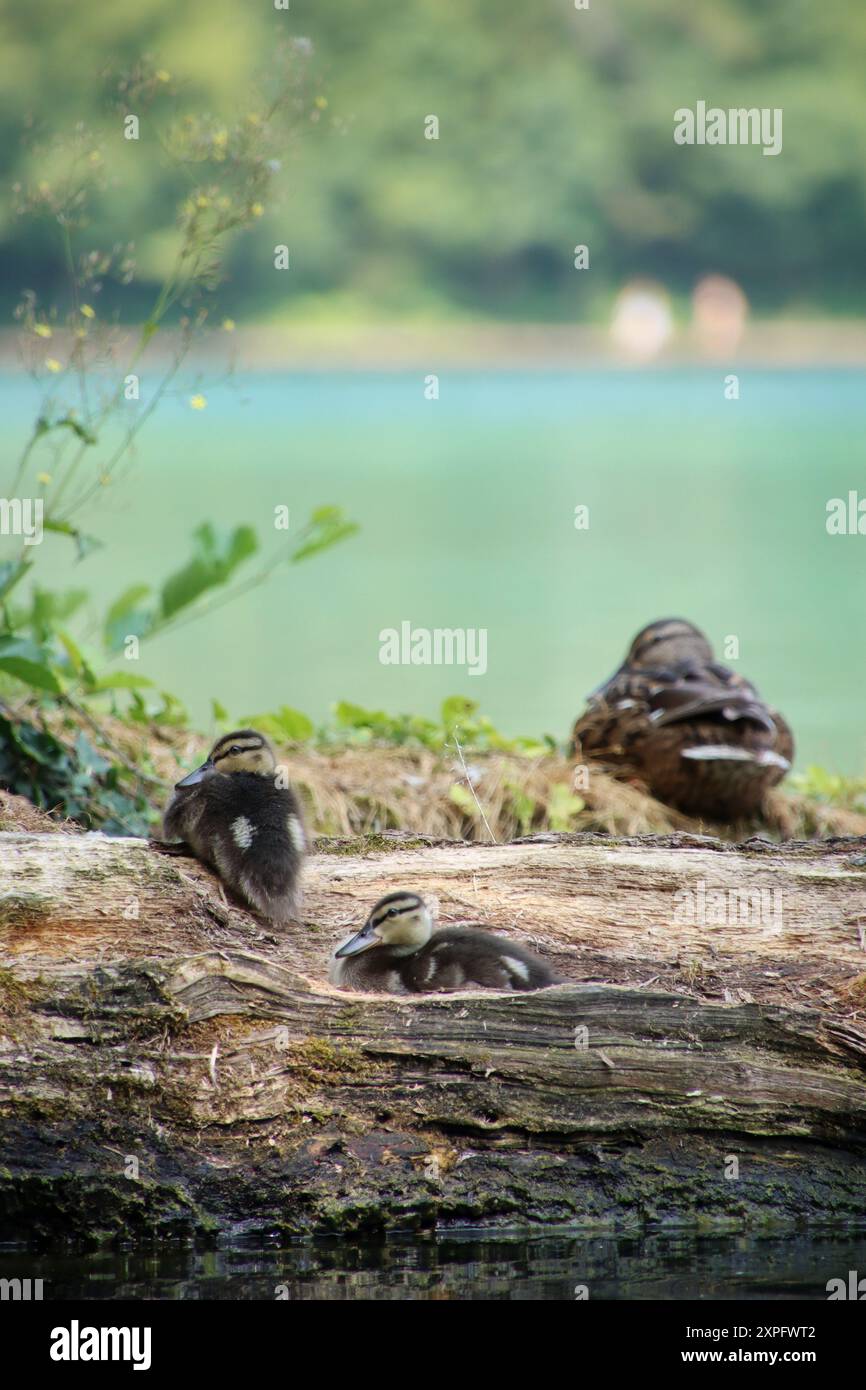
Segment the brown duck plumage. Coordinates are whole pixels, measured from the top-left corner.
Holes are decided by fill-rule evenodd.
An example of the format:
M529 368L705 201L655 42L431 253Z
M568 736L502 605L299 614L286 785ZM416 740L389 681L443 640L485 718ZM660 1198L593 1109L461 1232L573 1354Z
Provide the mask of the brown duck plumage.
M209 864L235 893L266 918L282 923L296 918L299 906L298 878L306 841L299 803L293 791L284 782L269 741L256 731L245 728L226 735L216 742L204 764L179 782L165 814L163 832L166 840L184 840L199 858Z
M653 796L687 813L720 820L731 820L757 813L767 791L784 777L793 759L794 743L790 728L779 713L769 708L749 681L716 661L705 635L687 621L667 618L648 625L636 636L625 661L615 675L589 697L588 707L573 728L573 753L578 759L599 762L620 776L641 780Z

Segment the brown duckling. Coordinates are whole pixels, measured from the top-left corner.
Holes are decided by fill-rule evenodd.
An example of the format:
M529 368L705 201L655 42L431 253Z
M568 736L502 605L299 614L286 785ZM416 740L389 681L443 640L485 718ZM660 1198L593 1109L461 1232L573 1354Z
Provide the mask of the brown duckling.
M792 732L783 717L765 704L754 687L743 677L715 661L710 643L697 627L680 618L654 621L638 633L621 668L589 697L588 707L573 728L573 752L577 758L600 762L622 777L640 779L654 797L689 814L730 821L758 812L767 791L785 777L795 753Z
M225 883L255 910L274 922L285 923L296 917L299 905L298 879L306 842L299 801L290 787L284 786L271 743L257 730L242 729L225 735L215 743L204 763L176 784L175 792L165 812L163 832L166 840L181 839L219 874Z
M484 988L496 990L530 991L562 982L548 965L515 943L480 930L462 926L433 931L432 913L423 899L413 892L397 891L382 898L372 910L364 927L337 948L331 963L330 980L336 987L361 991L397 993L443 992Z

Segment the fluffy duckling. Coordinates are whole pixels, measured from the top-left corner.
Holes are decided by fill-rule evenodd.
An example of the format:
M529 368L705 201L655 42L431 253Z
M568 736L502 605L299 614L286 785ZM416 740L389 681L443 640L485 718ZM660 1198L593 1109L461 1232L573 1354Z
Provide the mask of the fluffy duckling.
M176 784L175 792L165 812L163 831L166 840L183 839L199 858L209 864L235 893L263 916L282 924L296 917L299 905L298 878L306 842L299 803L294 792L282 783L271 743L257 731L245 729L230 733L217 740L204 763Z
M573 753L578 757L603 763L622 776L639 778L655 797L687 813L720 820L732 820L758 812L766 792L784 777L795 753L792 733L784 718L765 704L748 680L715 661L711 646L701 631L681 618L654 621L636 635L622 667L590 696L588 707L573 728Z
M529 991L560 983L559 977L542 961L517 944L483 931L465 927L444 928L434 932L431 912L421 897L412 892L398 891L385 896L375 905L364 927L338 947L331 964L330 981L339 988L390 993L443 992L479 988L502 990Z

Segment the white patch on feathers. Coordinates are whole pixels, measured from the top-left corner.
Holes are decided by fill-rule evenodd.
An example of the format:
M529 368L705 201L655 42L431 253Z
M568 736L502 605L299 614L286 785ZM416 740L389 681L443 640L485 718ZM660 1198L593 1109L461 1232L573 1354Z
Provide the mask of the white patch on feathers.
M245 816L238 816L231 824L231 832L236 845L243 851L247 850L251 845L256 832L255 828Z
M760 750L756 752L731 745L714 745L709 744L696 746L683 750L682 757L695 761L713 761L750 763L761 766L777 766L787 771L791 765L788 760L771 750Z
M525 982L529 983L529 970L524 961L508 956L503 956L503 963L510 969L512 973Z
M291 841L296 851L300 854L304 852L306 848L306 841L303 827L299 818L294 814L290 814L287 818L287 830Z

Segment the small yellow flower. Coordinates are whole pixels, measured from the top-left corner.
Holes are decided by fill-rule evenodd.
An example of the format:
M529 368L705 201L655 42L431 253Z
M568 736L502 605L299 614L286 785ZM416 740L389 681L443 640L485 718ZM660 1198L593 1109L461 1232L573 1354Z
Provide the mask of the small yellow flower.
M88 304L82 304L80 307L81 314L88 319L95 319L95 310Z
M234 320L228 317L223 321L222 326L223 330L227 332L234 332L236 325Z
M47 339L52 337L52 330L48 325L40 323L34 324L34 332L39 336Z
M249 124L256 126L261 125L261 117L256 113L249 113L246 118Z
M160 69L155 72L155 79L162 83L167 83L170 79L170 73L164 69Z
M315 106L321 109L327 108L328 104L327 100L324 96L320 95L315 98Z
M189 403L192 408L198 410L206 409L207 401L204 395L200 394L196 394L191 397Z
M199 208L207 208L210 204L210 200L205 194L200 194L196 199L196 206Z
M37 474L37 480L41 485L46 486L50 484L53 476L45 472L41 472Z
M224 129L214 132L213 139L213 143L220 147L224 147L228 141L228 132Z
M251 205L250 211L253 216L258 217L262 216L264 212L264 207L261 203L257 202Z
M59 373L62 369L62 365L56 358L47 358L45 361L45 365L48 371L54 373Z

